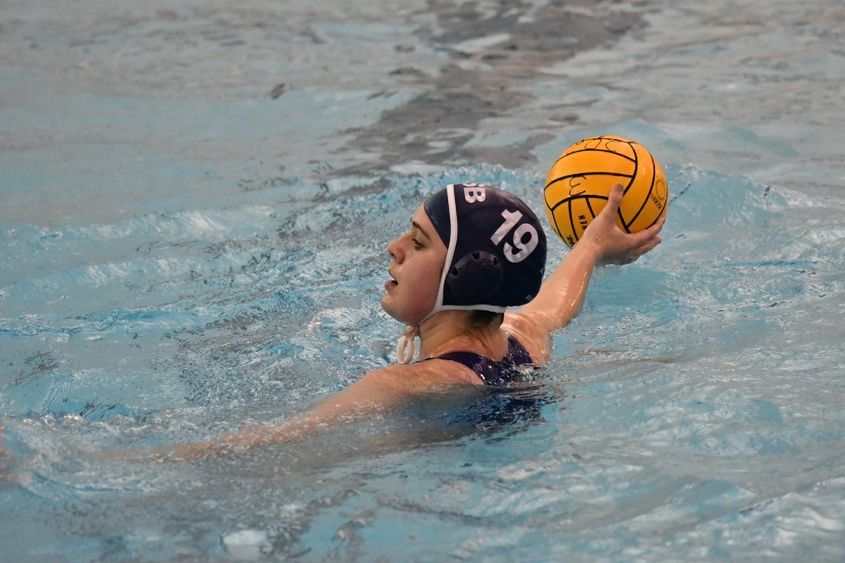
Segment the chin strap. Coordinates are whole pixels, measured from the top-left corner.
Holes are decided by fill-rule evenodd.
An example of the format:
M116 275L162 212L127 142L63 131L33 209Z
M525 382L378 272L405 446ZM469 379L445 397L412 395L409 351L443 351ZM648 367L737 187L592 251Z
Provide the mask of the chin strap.
M413 360L415 353L415 342L416 338L419 334L419 325L408 325L404 331L402 336L398 339L396 351L396 356L398 361L403 364L408 364Z

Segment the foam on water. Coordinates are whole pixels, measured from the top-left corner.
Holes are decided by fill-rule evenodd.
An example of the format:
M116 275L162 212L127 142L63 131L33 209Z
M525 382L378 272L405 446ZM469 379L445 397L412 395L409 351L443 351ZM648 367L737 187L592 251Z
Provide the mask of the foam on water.
M813 321L822 333L838 330L835 318L819 313L838 304L843 249L803 237L806 226L789 218L811 205L792 194L690 166L668 166L668 174L675 193L664 243L658 252L629 267L600 270L581 316L557 338L557 356L541 378L563 395L543 412L544 421L506 439L472 435L437 447L383 452L377 444L384 432L402 434L404 422L387 418L359 430L365 454L341 454L342 465L325 467L299 450L279 448L250 459L224 462L232 473L212 471L197 482L194 472L170 467L158 480L95 460L96 449L213 435L247 420L276 418L382 364L397 326L377 311L378 289L386 263L383 248L392 233L401 230L414 204L444 181L467 176L504 185L534 201L538 178L494 168L470 167L428 177L389 177L381 190L342 189L330 198L317 196L310 211L284 221L250 207L218 213L212 222L202 214L154 217L126 228L69 228L52 242L143 240L152 232L170 231L163 253L176 252L181 268L162 268L139 251L120 268L107 259L67 276L65 292L82 292L105 281L90 275L91 267L115 285L116 301L133 303L132 290L121 286L128 269L139 287L150 287L162 302L134 308L96 308L83 317L51 307L16 319L3 332L10 372L20 374L3 391L4 410L21 422L9 424L14 446L40 460L26 489L46 511L60 498L73 499L95 515L126 494L152 504L144 513L128 519L148 535L122 539L121 553L134 553L146 544L168 546L163 553L222 554L212 540L216 532L233 558L309 549L313 557L329 556L352 539L371 546L396 533L396 524L454 547L449 553L475 558L499 553L530 558L595 555L635 557L641 552L618 537L673 537L668 546L638 548L670 557L699 545L700 521L720 530L779 514L768 499L826 482L841 459L842 417L830 412L829 381L814 374L835 372L843 359L841 349L821 346L814 333L793 329ZM183 519L188 501L170 498L187 485L194 499L214 498L216 517L189 529L212 542L187 543L163 532L157 519ZM291 456L318 473L274 478L273 487L301 489L296 497L252 493L249 520L264 527L242 529L244 488L271 464L291 464ZM376 236L358 243L312 236L350 223ZM70 524L61 513L49 517L77 533L116 528L92 517ZM42 293L42 281L24 279L8 291ZM287 514L280 525L277 511L295 501L312 508ZM41 240L44 233L34 228L17 239L24 245ZM492 543L482 528L502 525L507 532ZM819 529L833 532L842 522L834 515ZM558 538L528 549L528 541L540 535ZM328 451L350 435L323 439ZM215 237L201 239L211 223ZM428 441L417 427L417 444ZM701 556L720 554L716 545ZM79 546L83 553L104 548ZM136 341L142 350L127 354Z

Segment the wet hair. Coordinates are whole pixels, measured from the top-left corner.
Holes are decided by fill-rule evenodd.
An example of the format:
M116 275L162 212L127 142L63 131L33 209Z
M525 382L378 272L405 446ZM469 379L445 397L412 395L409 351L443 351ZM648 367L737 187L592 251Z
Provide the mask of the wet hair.
M494 323L498 326L503 322L504 317L504 313L499 313L491 311L479 310L471 310L469 317L470 328L477 329L485 328Z

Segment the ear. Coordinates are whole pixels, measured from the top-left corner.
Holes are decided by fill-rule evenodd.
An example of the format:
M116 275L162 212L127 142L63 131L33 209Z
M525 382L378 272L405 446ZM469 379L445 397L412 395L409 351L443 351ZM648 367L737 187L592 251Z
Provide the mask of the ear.
M444 297L444 304L452 303L469 304L484 303L486 299L495 293L501 284L503 276L503 265L498 257L488 252L476 250L465 255L456 262L449 271L446 278L445 289L448 293Z

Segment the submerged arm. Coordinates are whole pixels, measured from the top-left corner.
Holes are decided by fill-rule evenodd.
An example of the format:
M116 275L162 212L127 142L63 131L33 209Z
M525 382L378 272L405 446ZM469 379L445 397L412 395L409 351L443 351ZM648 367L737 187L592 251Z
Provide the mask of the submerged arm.
M396 406L416 396L437 390L441 386L467 383L466 377L459 372L436 370L431 365L413 364L412 365L390 366L369 372L363 378L341 391L329 397L310 409L280 424L261 424L247 427L213 441L193 443L158 449L151 456L158 460L188 460L205 459L223 454L242 452L257 446L299 440L319 431L332 428L344 423Z
M2 445L4 434L4 427L0 425L0 489L3 489L3 482L12 482L12 475L7 472L7 468L12 465L10 464L14 458L12 454L5 449Z

